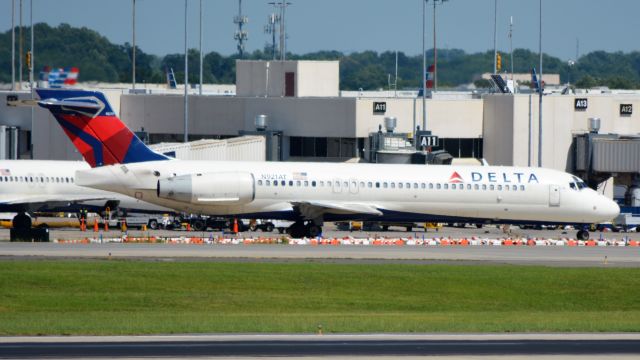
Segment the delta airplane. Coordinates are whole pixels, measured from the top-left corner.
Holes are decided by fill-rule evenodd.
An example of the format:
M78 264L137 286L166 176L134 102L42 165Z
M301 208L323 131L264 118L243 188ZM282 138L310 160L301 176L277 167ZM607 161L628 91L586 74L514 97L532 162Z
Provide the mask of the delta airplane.
M149 149L118 119L102 93L77 90L38 90L40 106L49 110L92 168L75 172L77 185L119 193L183 212L247 218L284 219L296 221L288 230L292 237L317 236L324 221L346 220L415 221L489 223L584 225L610 220L619 214L619 208L616 203L586 186L582 180L568 173L542 168L473 166L352 164L336 163L185 161L172 159ZM588 232L580 229L577 237L588 238Z
M19 160L0 160L0 212L39 212L78 211L82 209L101 212L109 208L114 209L125 209L140 212L171 212L172 210L120 194L78 186L75 182L75 172L79 170L85 170L90 168L86 162L78 161Z

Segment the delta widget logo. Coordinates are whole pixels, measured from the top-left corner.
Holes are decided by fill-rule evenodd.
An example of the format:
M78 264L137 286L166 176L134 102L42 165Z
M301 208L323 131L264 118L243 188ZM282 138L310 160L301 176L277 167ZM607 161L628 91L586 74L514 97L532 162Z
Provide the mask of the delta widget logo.
M463 183L464 181L462 177L461 177L455 170L451 176L450 175L449 183Z

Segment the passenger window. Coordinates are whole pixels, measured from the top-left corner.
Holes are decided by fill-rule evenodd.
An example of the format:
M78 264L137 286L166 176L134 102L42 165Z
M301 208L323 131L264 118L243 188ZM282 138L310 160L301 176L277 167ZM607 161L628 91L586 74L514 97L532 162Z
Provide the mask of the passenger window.
M405 184L406 188L410 189L411 188L411 184L409 183L407 183Z
M448 184L444 184L443 187L446 191L448 188Z
M278 182L276 179L274 182L273 180L273 185L276 186L278 186Z
M426 184L425 183L421 183L420 185L422 189L425 189L426 188Z
M341 187L341 183L338 181L337 180L335 184L337 188L340 188Z
M376 188L380 188L380 183L378 182L376 182L375 185Z
M441 189L441 184L439 183L436 184L436 189L439 189L437 190Z
M414 183L413 186L414 189L418 189L419 187L418 183Z
M502 185L497 185L497 190L500 190L498 191L502 190Z
M395 182L391 182L390 185L391 188L395 188Z
M332 187L332 182L331 181L327 181L327 185L328 187Z
M304 186L307 187L309 186L309 182L308 181L304 181Z
M385 189L388 188L388 184L389 183L385 182L384 181L383 186Z
M258 180L258 185L261 186L263 185L263 181L262 180Z
M364 182L360 182L360 187L363 188L365 187L365 183Z
M513 191L517 191L517 185L513 185L512 188Z
M372 182L368 182L367 184L368 188L372 188L372 184L373 186Z
M520 190L523 191L525 190L525 186L524 185L520 185Z
M266 180L266 185L269 186L270 186L270 180Z
M289 186L293 186L294 184L293 180L290 180L289 182Z
M296 181L296 186L300 187L301 185L301 181L299 180Z
M472 188L471 184L467 184L467 190L471 190Z
M403 187L403 183L399 183L398 186L401 190Z
M487 190L487 188L486 184L482 184L482 190Z
M508 191L510 190L510 186L509 185L505 185L505 190Z
M474 190L479 190L479 184L474 184Z
M281 182L281 186L286 186L286 182L284 180L282 181Z
M490 185L490 189L492 192L495 188L493 184Z
M42 177L40 177L40 182L43 183L44 183L44 178ZM73 178L71 178L71 179L73 183Z
M348 187L349 185L347 181L344 181L343 184L344 187Z
M321 186L319 187L324 187L324 181L320 181L319 185Z
M433 183L429 183L429 189L433 189L434 188Z
M316 181L312 181L311 183L312 187L316 187Z
M23 176L20 176L20 182L23 182L24 180Z

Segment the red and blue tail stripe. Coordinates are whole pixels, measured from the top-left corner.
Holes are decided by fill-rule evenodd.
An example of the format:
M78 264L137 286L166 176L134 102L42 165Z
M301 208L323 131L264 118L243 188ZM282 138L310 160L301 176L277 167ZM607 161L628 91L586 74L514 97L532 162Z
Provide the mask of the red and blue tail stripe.
M106 165L165 160L170 158L151 150L138 138L126 126L114 113L103 93L90 91L76 90L35 89L40 98L39 105L51 112L75 146L82 154L85 160L93 167Z

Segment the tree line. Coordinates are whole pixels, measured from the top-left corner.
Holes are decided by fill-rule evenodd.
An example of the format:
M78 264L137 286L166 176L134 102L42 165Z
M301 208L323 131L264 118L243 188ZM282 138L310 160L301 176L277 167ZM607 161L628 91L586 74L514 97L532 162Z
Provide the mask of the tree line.
M64 23L54 28L44 23L35 24L35 68L38 72L45 64L54 67L80 67L80 81L131 82L131 70L132 46L128 43L121 45L111 43L107 38L86 27L76 28ZM582 56L572 64L547 54L543 55L544 73L559 73L563 83L569 81L579 87L605 86L621 89L640 89L640 52L615 52L595 51ZM340 60L340 86L342 90L369 90L386 89L395 83L396 53L389 51L382 52L370 51L347 53L336 51L319 51L305 54L288 54L288 60ZM489 51L469 54L460 49L438 49L438 88L452 88L478 80L480 74L493 71L493 51ZM173 68L178 82L184 82L184 55L179 53L160 56L146 53L136 46L136 82L141 83L165 83L165 69ZM214 51L203 56L203 83L235 84L235 63L237 55L224 56ZM422 55L409 56L399 51L397 89L417 89L421 83ZM0 82L11 82L11 30L0 34ZM539 63L539 54L522 48L513 51L514 72L528 72ZM191 48L188 53L189 69L189 79L193 82L199 81L199 51ZM262 50L256 50L243 56L248 60L269 60L272 56L271 49L266 47ZM510 54L502 53L502 72L511 70ZM428 50L427 57L432 60L433 50ZM29 77L24 65L23 80ZM30 34L27 27L25 34Z

